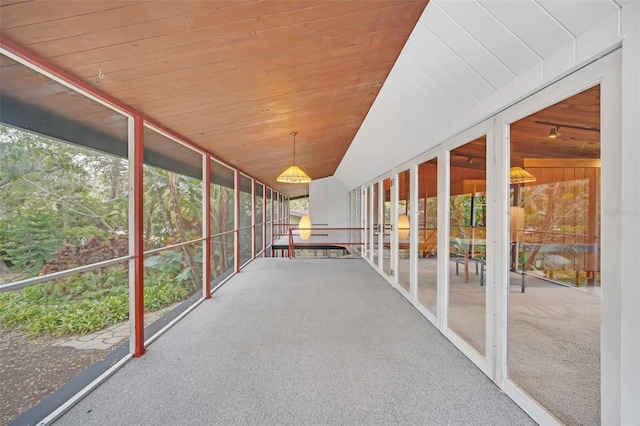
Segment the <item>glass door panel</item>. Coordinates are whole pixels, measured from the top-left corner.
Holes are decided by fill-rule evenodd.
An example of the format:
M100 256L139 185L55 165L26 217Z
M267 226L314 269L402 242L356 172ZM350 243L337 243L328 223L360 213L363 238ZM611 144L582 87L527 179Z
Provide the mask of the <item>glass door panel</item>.
M600 88L596 86L511 124L510 129L510 239L508 331L508 377L565 424L600 424L600 329L602 285L600 278ZM574 111L571 119L582 125L573 128L559 118L567 111ZM555 125L543 125L551 119Z
M391 234L392 228L391 205L391 179L389 178L383 181L384 196L383 201L383 232L382 239L383 243L382 252L382 267L383 272L386 276L391 277L391 245L392 241Z
M398 174L398 185L397 220L397 233L396 233L398 244L397 275L398 283L408 292L410 292L410 206L411 198L410 171L406 170Z
M418 234L418 244L415 249L417 258L418 272L418 291L417 295L418 301L432 313L437 316L437 260L438 256L437 245L437 158L418 165L418 218L417 222Z
M380 233L379 196L378 198L379 190L377 183L371 186L372 194L371 202L372 210L372 232L373 232L371 240L370 240L372 256L373 263L377 266L379 265L379 243Z
M486 289L484 285L486 256L485 228L486 208L485 194L486 184L486 137L483 136L450 152L450 190L449 199L450 211L449 215L450 227L448 280L449 284L449 300L448 327L483 355L485 355L486 340Z

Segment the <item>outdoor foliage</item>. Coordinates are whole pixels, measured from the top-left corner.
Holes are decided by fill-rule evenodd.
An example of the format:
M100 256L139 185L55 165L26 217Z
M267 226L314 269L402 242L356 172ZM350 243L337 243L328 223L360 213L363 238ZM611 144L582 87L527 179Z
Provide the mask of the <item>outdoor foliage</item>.
M0 265L1 283L70 269L128 255L128 165L125 159L0 125ZM0 293L0 325L22 328L33 336L43 333L86 333L126 319L129 307L128 261L118 266L109 266L31 286L19 291ZM144 249L148 250L200 238L202 231L202 182L197 179L145 165L144 184ZM159 253L145 259L145 310L156 310L187 297L200 289L202 280L200 242ZM212 184L211 213L213 233L233 230L233 190ZM233 235L229 234L214 248L215 272L220 274L233 265L233 251L227 243L233 244Z
M81 274L69 276L59 280L34 285L19 291L0 293L0 325L23 329L28 335L33 337L43 334L61 335L71 333L84 334L99 330L109 325L124 321L128 318L129 308L128 271L122 266L116 266L97 271L92 271ZM184 288L169 280L152 276L145 287L144 294L145 310L156 311L170 304L184 299L189 294Z
M0 260L7 264L13 272L26 277L38 275L43 267L64 244L77 245L96 235L107 236L127 232L127 169L125 160L97 153L91 150L63 143L8 127L0 126L0 200Z

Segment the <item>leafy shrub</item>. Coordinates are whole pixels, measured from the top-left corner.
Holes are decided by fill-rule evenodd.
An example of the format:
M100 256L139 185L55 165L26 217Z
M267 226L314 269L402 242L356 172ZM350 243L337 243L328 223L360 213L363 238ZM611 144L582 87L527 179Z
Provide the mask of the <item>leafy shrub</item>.
M128 255L128 237L125 235L109 237L109 238L98 235L94 235L86 242L75 246L69 245L65 245L59 249L47 264L40 271L41 275L70 269L74 267L96 263L114 258L123 257Z
M62 335L67 334L86 334L126 320L129 312L128 271L119 265L70 276L62 279L30 286L19 291L0 293L0 326L8 326L22 329L30 336L35 337L42 334ZM174 280L168 280L161 274L152 272L146 278L144 293L145 311L156 311L181 300L190 295L190 287L176 284Z

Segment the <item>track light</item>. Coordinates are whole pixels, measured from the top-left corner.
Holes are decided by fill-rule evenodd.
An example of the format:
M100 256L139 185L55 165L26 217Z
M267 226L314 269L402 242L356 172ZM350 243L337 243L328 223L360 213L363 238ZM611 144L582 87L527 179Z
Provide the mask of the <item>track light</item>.
M548 138L553 139L557 138L558 134L558 129L559 131L560 126L558 126L551 128Z

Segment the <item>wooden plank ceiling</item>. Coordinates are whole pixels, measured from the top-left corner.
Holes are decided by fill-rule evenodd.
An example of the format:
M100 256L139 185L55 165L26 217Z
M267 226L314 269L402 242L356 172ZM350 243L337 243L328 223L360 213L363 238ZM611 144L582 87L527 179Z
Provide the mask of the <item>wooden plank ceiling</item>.
M332 175L347 149L427 3L423 0L316 1L312 0L271 1L218 0L198 1L18 1L0 0L0 35L117 99L218 157L292 197L306 194L306 185L277 184L275 177L292 163L292 140L288 133L297 130L296 163L315 179ZM72 117L82 115L84 111L55 101L56 91L46 91L47 79L9 74L7 68L16 65L3 61L3 94L20 97L19 87L27 88L38 96L21 96L37 103L53 105L58 113Z

